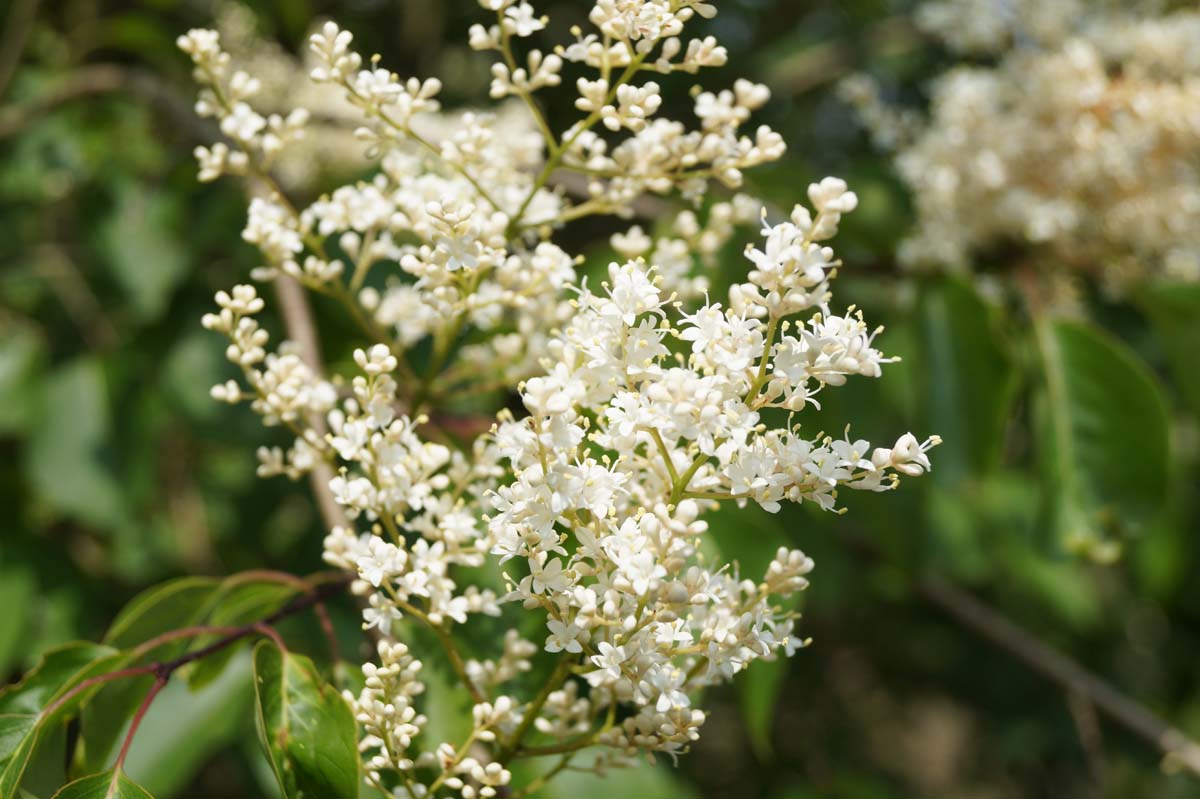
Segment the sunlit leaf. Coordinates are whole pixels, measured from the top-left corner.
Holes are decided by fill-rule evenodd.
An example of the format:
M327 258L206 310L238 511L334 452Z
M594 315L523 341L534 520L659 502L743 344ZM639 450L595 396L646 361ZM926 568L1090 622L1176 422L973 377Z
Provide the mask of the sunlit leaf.
M32 327L16 324L0 318L0 396L5 398L0 405L0 433L20 430L28 425L34 411L37 391L36 384L45 357L44 346Z

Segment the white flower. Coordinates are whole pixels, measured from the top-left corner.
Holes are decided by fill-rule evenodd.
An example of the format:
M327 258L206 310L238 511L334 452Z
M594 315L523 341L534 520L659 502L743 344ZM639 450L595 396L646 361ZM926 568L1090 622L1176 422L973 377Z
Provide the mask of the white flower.
M578 637L582 631L574 624L566 624L554 619L547 621L547 628L550 634L545 643L545 650L549 652L556 652L565 651L569 653L578 653L583 651Z
M615 681L621 677L622 665L628 657L624 647L613 645L607 642L601 642L597 647L599 654L590 657L590 661L597 667L597 671L589 672L587 676L588 681L594 686Z

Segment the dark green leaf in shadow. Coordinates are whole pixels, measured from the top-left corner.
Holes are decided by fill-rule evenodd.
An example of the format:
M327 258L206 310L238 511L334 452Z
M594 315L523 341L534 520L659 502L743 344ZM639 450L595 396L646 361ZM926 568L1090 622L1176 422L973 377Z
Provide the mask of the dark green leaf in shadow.
M1014 375L1008 355L999 337L995 312L968 283L958 279L942 278L924 285L920 305L922 348L924 400L920 405L922 415L921 428L942 437L944 443L936 450L936 466L932 474L942 485L958 485L965 479L983 475L999 462L1013 395Z
M1120 554L1120 537L1138 533L1164 509L1169 481L1168 414L1160 389L1144 365L1126 347L1099 330L1080 322L1037 320L1036 333L1045 374L1046 390L1042 441L1046 482L1053 490L1056 529L1068 549L1108 562Z
M1140 296L1140 302L1156 330L1174 380L1182 397L1195 415L1200 416L1200 370L1197 366L1197 360L1200 355L1200 284L1159 283L1149 286Z

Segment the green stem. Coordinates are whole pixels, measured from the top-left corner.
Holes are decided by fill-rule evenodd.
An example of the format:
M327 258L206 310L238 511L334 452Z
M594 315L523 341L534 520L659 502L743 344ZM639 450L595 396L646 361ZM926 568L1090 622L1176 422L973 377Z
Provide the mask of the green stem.
M524 215L535 196L546 184L551 174L561 163L564 156L583 133L591 129L601 118L601 113L598 108L586 117L571 136L551 151L547 160L535 181L531 189L510 221L508 233L511 235L520 230ZM604 104L611 104L617 93L617 89L631 78L648 55L646 53L635 56L617 80L610 88Z
M558 689L566 680L570 674L573 663L570 657L560 656L560 660L549 678L535 697L526 708L521 722L506 745L501 750L497 757L497 762L505 766L515 755L522 741L533 725L539 713L551 693Z
M538 777L521 789L511 795L511 799L521 799L532 795L543 787L554 777L568 767L573 755L568 753L551 769Z

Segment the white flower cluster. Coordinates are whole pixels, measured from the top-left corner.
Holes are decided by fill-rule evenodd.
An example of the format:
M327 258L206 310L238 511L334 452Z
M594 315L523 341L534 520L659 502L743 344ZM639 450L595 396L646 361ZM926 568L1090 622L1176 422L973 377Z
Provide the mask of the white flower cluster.
M918 20L976 62L951 68L934 83L928 120L913 131L895 123L912 121L886 113L860 80L850 90L883 140L898 144L897 167L914 194L919 229L901 250L904 261L959 269L1016 245L1030 253L1021 259L1047 269L1064 266L1118 291L1145 275L1200 280L1200 77L1200 13L1194 8L1157 15L1129 9L1129 4L1084 3L1073 0L941 0L923 5ZM994 63L978 64L981 55Z
M872 449L866 441L803 438L797 426L770 424L772 409L801 410L824 385L839 385L850 375L878 376L885 359L872 345L873 334L857 315L835 316L827 305L835 263L829 248L819 243L835 234L838 218L857 203L842 181L830 178L809 188L817 217L798 205L789 221L765 229L766 246L746 251L755 268L746 283L733 286L728 309L715 302L676 316L654 280L654 268L640 261L610 264L603 295L581 289L578 313L552 346L546 374L528 381L521 390L528 417L503 416L493 438L515 477L496 491L487 525L494 555L525 561L509 596L548 614L544 650L572 654L582 662L592 716L624 719L601 726L593 741L630 755L639 748L676 753L696 738L705 713L691 705L690 692L728 679L756 659L791 653L797 646L791 614L780 611L779 599L803 588L813 563L800 552L781 549L765 575L750 580L725 566L705 564L696 547L707 528L702 513L718 501L756 502L772 512L785 500L833 508L838 487L883 491L895 485L894 472L919 476L930 467L925 451L938 442L905 435L893 447ZM793 323L791 316L816 309L810 320ZM682 343L689 354L673 355L671 344Z
M716 11L700 0L597 0L588 17L597 30L547 54L533 48L518 62L512 45L547 25L528 2L481 0L496 22L471 29L471 46L498 53L491 93L524 107L525 124L478 112L442 113L437 80L401 79L351 50L351 35L328 23L312 36L315 81L338 88L358 116L358 137L381 165L375 177L334 189L303 209L290 204L271 170L306 127L252 109L256 80L235 69L211 30L181 37L203 87L198 111L215 118L230 139L198 152L203 180L222 172L245 174L256 187L243 237L264 256L256 280L292 279L336 301L363 331L352 374L325 379L288 343L272 354L256 317L265 304L250 284L220 294L204 325L229 337L227 356L245 376L212 389L221 401L250 401L268 424L285 424L295 436L289 448L261 448L259 473L298 476L329 467L332 501L345 517L325 537L325 560L354 574L366 628L377 639L378 662L364 665L365 688L353 697L368 780L397 797L492 797L509 789L513 759L557 754L564 769L579 749L599 748L594 768L623 764L639 752L682 753L696 737L706 713L694 704L700 689L729 679L753 661L791 654L800 645L787 597L805 588L812 561L798 550L780 549L764 575L747 575L704 556L705 514L724 503L776 511L787 500L834 510L839 487L881 491L930 469L927 451L938 442L906 435L890 447L803 433L794 416L852 375L878 377L886 358L859 312L834 313L829 290L839 264L827 243L858 200L842 181L829 177L807 190L812 210L797 205L788 220L767 226L761 202L743 194L681 211L653 237L636 224L610 237L617 259L596 291L575 273L581 260L552 240L560 225L596 213L623 216L629 203L647 191L698 200L712 181L740 187L743 169L780 156L784 145L769 129L738 132L767 97L766 88L738 80L729 91L696 94L697 130L656 116L662 102L656 82L633 83L643 73L694 72L727 60L712 38L681 38L688 22ZM472 702L471 733L458 745L433 739L421 708L422 664L443 657ZM722 303L708 300L709 279L698 267L712 265L740 226L762 221L765 242L744 252L753 267ZM557 84L567 61L594 71L577 83L574 104L585 115L559 136L551 131L533 95ZM528 692L523 678L547 652L555 667L540 687ZM525 411L503 410L486 392L515 391ZM555 181L563 170L583 177L574 201ZM518 603L538 613L498 621ZM443 651L413 657L420 639Z

